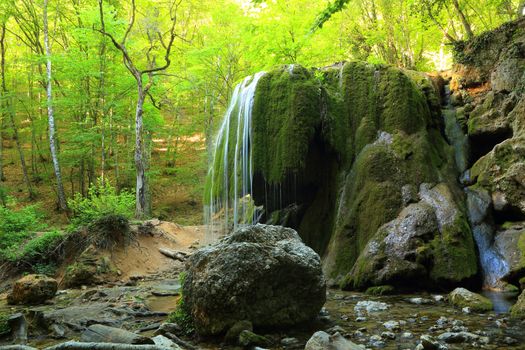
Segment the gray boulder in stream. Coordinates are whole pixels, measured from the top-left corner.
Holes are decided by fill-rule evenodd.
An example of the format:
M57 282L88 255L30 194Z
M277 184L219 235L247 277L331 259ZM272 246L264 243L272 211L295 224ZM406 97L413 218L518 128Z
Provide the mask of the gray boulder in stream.
M237 321L248 320L256 327L285 327L308 321L316 317L326 299L326 286L321 267L320 256L303 243L296 231L282 226L258 225L240 228L214 245L202 248L193 254L187 262L185 279L183 285L183 298L185 311L191 315L198 333L204 335L225 333Z

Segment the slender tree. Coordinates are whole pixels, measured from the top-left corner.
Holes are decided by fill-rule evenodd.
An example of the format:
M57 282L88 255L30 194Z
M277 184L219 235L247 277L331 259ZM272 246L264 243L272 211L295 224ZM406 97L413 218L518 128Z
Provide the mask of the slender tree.
M43 17L43 22L44 44L46 60L46 87L47 99L48 121L49 143L53 166L57 184L57 188L58 204L60 209L66 211L67 209L67 204L62 179L56 144L56 135L54 113L53 107L52 84L52 75L51 52L49 41L48 14L48 0L44 0Z
M146 172L148 169L148 162L144 136L144 125L143 121L144 113L144 103L154 82L154 78L170 67L171 62L170 55L176 37L181 37L176 33L177 11L181 1L172 2L169 7L170 21L170 27L166 39L160 30L156 29L148 30L148 35L149 47L146 52L147 65L147 69L138 69L136 62L129 53L127 46L127 40L132 30L135 23L137 10L135 0L131 0L131 13L129 23L122 40L118 41L114 36L105 30L103 0L99 0L99 11L101 27L98 31L104 35L110 38L114 46L121 52L124 65L134 78L136 82L137 96L135 115L135 148L134 157L136 173L136 217L141 218L148 217L151 213L151 209L148 182ZM156 66L156 58L153 52L158 43L164 48L164 64L160 66Z

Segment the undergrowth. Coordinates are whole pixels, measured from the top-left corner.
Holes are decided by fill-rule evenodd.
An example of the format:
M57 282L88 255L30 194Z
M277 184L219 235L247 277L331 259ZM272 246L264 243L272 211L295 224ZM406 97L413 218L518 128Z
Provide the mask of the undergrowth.
M122 217L129 219L133 216L135 205L135 195L131 192L127 190L123 190L119 192L108 182L103 182L99 180L97 183L92 185L89 189L87 197L83 197L77 193L74 197L68 201L69 208L72 210L71 229L77 229L81 227L86 227L104 217Z
M184 303L184 296L181 292L181 296L177 303L175 311L174 311L168 316L167 321L171 323L176 323L180 327L183 334L188 335L194 333L195 329L192 317L188 312ZM186 272L179 273L179 281L183 287L186 276Z

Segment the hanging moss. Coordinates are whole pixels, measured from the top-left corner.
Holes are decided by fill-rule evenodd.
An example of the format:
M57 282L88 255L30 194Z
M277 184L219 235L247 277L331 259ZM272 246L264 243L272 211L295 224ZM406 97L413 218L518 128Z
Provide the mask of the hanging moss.
M441 134L440 103L438 88L429 77L413 72L407 72L391 67L360 62L349 62L338 68L311 70L295 65L279 67L263 76L258 83L253 104L251 153L253 158L254 186L253 199L257 205L265 205L266 219L283 220L296 229L306 242L325 258L326 271L332 277L339 278L348 275L366 245L382 225L396 218L403 206L402 189L406 184L418 189L420 184L445 182L453 188L457 188L453 151ZM474 246L457 243L467 238L460 236L471 232L463 227L464 222L447 229L419 252L422 266L429 263L426 257L435 256L432 279L439 281L446 277L443 272L453 264L465 263L465 273L452 276L453 281L476 273L476 264L471 263ZM215 177L208 176L207 182L222 182L225 165L233 169L234 133L230 133L227 156L225 139L218 146L218 158L213 165ZM369 287L370 281L358 277L346 281L358 281L359 288ZM236 121L231 120L230 130L236 130ZM220 193L222 187L218 186L214 197ZM354 271L369 271L366 267ZM382 257L376 257L379 265ZM230 171L232 182L235 175ZM460 261L462 253L466 260Z
M310 71L300 66L284 66L265 74L258 83L253 108L253 141L252 152L254 169L261 172L268 183L273 184L282 182L288 172L296 173L304 168L309 144L321 122L321 96L320 83Z

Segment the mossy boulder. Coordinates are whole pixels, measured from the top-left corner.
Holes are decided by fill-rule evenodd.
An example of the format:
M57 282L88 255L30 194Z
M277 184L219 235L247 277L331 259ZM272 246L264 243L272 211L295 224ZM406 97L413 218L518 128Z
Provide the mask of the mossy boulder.
M244 346L242 347L258 346L267 347L271 345L272 343L269 339L263 336L257 334L249 330L244 330L239 333L238 341L239 345Z
M491 301L487 298L479 294L470 291L464 288L455 288L448 296L449 303L454 306L461 309L467 307L471 310L475 312L485 312L493 310L493 305Z
M58 284L56 280L45 275L31 274L23 277L15 282L11 291L8 295L7 300L9 304L21 304L25 305L38 304L42 304L54 297L58 288Z
M517 302L511 307L510 311L511 317L525 319L525 291L522 291L522 292L518 298Z
M403 276L403 282L441 283L452 286L469 281L478 273L472 236L464 213L463 194L458 184L453 150L443 136L443 122L440 111L440 91L443 82L420 73L361 62L348 62L336 67L310 69L295 65L281 66L264 74L258 82L253 102L251 155L253 160L253 192L250 197L255 206L265 208L261 221L282 224L296 229L305 242L323 257L323 268L330 278L343 282L344 288L364 288L387 284L399 285L394 276ZM454 207L454 216L443 224L438 220L432 232L426 233L424 239L414 238L417 243L399 260L390 250L366 260L368 247L388 236L383 227L397 218L404 207L421 199L407 198L407 189L418 189L424 184L437 184L447 192L440 197L451 203L426 204L436 218L444 207ZM226 166L232 171L236 139L231 136L227 149L224 141L218 145L217 157L208 178L205 202L224 190L222 183L233 181L241 172L229 171L230 177L226 182L222 177ZM234 135L238 127L233 119L229 125L229 135Z
M67 267L62 282L63 285L68 288L100 284L101 283L114 280L117 276L117 272L115 267L110 258L107 256L99 254L94 246L90 246L84 250L74 262Z
M380 285L389 284L401 288L407 285L422 287L452 285L474 278L477 272L477 261L470 228L446 184L439 184L433 187L422 183L419 195L422 201L409 205L403 209L397 218L382 226L362 251L353 268L342 282L342 288L362 289L370 285Z

